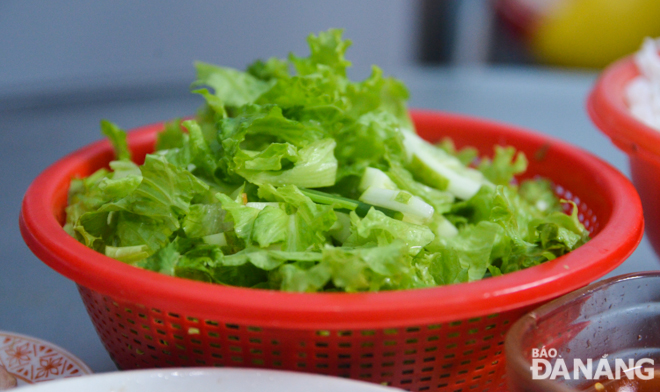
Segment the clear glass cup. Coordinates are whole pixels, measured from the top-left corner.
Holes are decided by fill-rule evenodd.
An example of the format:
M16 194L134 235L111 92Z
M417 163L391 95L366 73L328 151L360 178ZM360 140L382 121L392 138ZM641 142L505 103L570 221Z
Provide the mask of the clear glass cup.
M660 382L660 378L653 378L654 374L653 365L660 366L660 271L622 275L598 282L559 298L529 313L515 323L508 332L505 342L505 352L507 364L507 381L510 392L547 391L596 391L613 390L631 392L641 390L659 390L650 384ZM608 366L616 380L618 367L620 381L611 381L607 370ZM660 376L660 372L655 371L656 377ZM641 383L636 388L635 381ZM644 385L649 389L638 388ZM615 383L622 384L616 388ZM590 373L588 366L591 361ZM554 372L555 379L551 379Z

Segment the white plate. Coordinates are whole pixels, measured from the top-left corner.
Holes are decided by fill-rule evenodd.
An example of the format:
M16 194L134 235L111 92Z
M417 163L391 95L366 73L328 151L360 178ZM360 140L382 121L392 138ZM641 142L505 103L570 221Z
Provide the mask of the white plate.
M46 341L13 332L0 331L0 365L5 367L8 372L16 377L19 386L41 382L92 374L91 369L78 358L62 348Z
M100 374L45 383L22 388L20 392L187 392L206 391L239 392L345 392L402 392L402 390L365 382L334 377L282 371L252 369L218 368L177 368L173 369L159 369L137 370Z

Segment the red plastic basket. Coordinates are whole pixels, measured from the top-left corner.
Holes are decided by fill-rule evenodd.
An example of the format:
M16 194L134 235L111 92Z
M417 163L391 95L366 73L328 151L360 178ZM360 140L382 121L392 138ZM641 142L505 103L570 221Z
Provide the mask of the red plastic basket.
M451 136L458 146L473 145L483 154L490 154L494 144L513 145L526 153L530 161L527 176L542 175L554 180L558 194L577 203L581 219L594 238L573 253L533 268L477 282L426 289L392 292L351 294L339 293L300 294L220 286L170 277L133 267L109 258L81 245L61 229L70 178L85 176L108 163L114 155L108 142L97 142L60 160L41 174L27 191L20 217L21 230L27 244L40 259L78 284L82 297L102 341L119 368L186 366L233 366L275 368L328 374L383 383L411 390L492 391L503 390L505 370L503 352L504 335L511 324L531 308L596 280L623 262L641 240L643 225L641 206L635 189L623 175L601 160L564 142L513 127L460 116L427 112L413 112L413 118L420 134L430 140ZM153 149L155 133L163 127L159 123L131 132L128 141L138 159Z
M587 102L587 106L590 117L597 127L611 139L613 143L628 155L633 182L638 190L642 201L647 224L646 229L649 239L657 255L660 254L660 131L654 129L633 117L630 112L624 96L625 88L630 81L640 74L634 62L633 57L629 56L611 65L602 73L591 92Z

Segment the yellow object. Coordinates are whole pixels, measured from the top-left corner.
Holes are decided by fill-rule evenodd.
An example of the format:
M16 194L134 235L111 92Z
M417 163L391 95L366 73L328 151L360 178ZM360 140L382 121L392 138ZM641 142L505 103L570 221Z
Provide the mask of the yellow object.
M619 58L638 50L645 36L660 37L660 0L561 0L541 18L532 33L532 49L537 57L543 62L556 65L601 68Z

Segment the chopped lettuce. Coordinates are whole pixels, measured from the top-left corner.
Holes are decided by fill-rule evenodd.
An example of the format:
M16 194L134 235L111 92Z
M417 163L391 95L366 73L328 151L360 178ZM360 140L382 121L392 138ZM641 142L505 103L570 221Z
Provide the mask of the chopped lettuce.
M418 137L406 108L408 93L404 85L375 66L367 79L356 83L347 78L346 50L351 46L338 29L309 36L310 56L255 61L245 72L199 62L193 92L205 101L195 119L171 121L158 136L154 152L139 166L132 162L125 131L103 119L101 129L116 150L116 159L89 177L71 180L65 230L88 247L127 264L176 277L228 285L299 292L333 291L354 292L419 288L473 281L531 267L566 254L589 240L589 234L579 220L575 204L570 215L563 212L564 200L558 200L548 179L517 179L527 168L526 156L512 147L495 146L492 157L478 157L475 148L457 149L449 139L435 146Z

